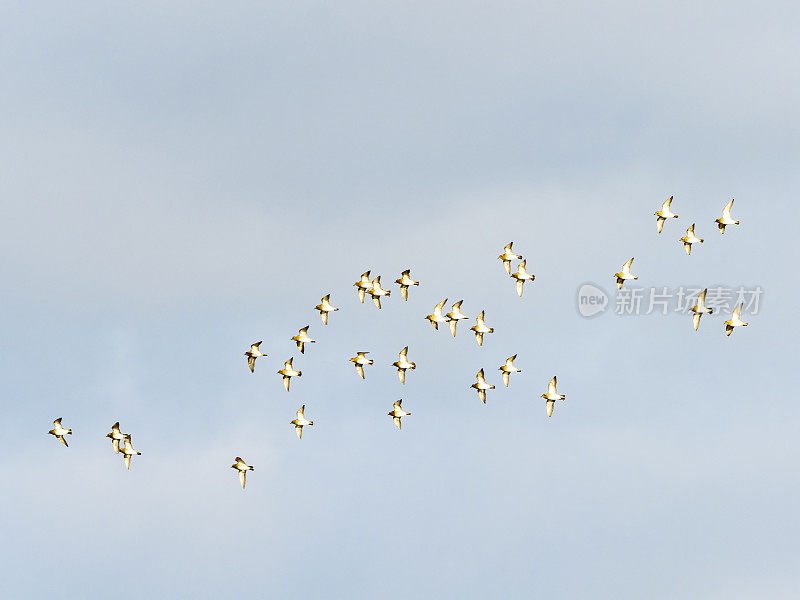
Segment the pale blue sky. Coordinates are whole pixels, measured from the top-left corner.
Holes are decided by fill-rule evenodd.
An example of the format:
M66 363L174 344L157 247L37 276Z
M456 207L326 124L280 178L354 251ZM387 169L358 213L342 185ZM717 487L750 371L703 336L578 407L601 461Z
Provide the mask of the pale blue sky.
M798 10L793 3L494 2L80 3L7 2L0 10L0 218L0 402L3 424L0 446L0 580L9 597L87 598L117 590L126 597L381 598L437 597L668 598L794 598L798 596L797 439L800 415L796 399L796 233L799 144ZM581 319L574 298L584 281L612 290L614 274L631 255L642 286L762 285L762 312L726 339L720 316L705 317L697 334L688 316ZM472 318L483 308L495 331L480 349L464 327L455 340L423 321L443 297L464 300L463 311ZM396 288L382 311L358 303L352 284L367 267L390 283L407 267L421 283L403 303ZM537 279L520 300L496 257L511 239ZM500 387L499 365L514 352L523 371L481 405L470 386L479 367ZM126 472L104 435L118 419L143 453ZM540 395L554 374L567 398L548 421ZM720 237L712 221L732 196L741 226ZM390 365L405 344L418 367L401 387ZM680 217L656 236L653 213L669 194ZM276 372L290 355L304 374L287 395ZM705 244L688 258L677 240L694 221ZM243 493L229 465L238 454L256 467ZM289 422L302 403L315 424L299 442ZM74 431L67 450L46 434L57 415ZM367 349L376 362L362 382L346 359ZM250 375L242 352L258 338L268 355ZM324 328L313 308L328 291L339 310ZM386 413L400 396L412 414L398 433ZM301 356L288 339L307 323L316 342Z

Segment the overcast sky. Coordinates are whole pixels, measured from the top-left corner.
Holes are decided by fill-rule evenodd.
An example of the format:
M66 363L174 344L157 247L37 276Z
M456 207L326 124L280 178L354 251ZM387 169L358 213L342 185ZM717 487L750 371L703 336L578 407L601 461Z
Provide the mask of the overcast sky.
M800 592L797 506L800 411L796 395L797 203L800 118L799 11L794 2L462 2L165 2L5 3L0 11L0 333L0 537L0 580L7 597L85 598L103 594L157 598L451 598L796 598ZM687 314L616 316L613 274L633 255L638 287L762 286L761 310L726 339L722 313L704 317L696 334ZM519 299L497 256L511 239L537 278ZM446 296L472 318L454 338L423 319ZM367 268L394 292L381 309L359 303L352 284ZM610 292L610 310L590 320L577 314L576 293L588 281ZM127 472L104 436L118 419L140 452ZM567 398L548 420L541 395L554 374ZM653 213L670 194L679 217L657 235ZM291 355L303 373L287 395L276 372ZM468 330L482 308L495 331L480 348ZM405 345L417 367L401 386L391 364ZM732 197L739 225L720 235L713 221ZM405 267L421 282L404 303L393 281ZM484 406L470 387L481 366L495 386ZM315 423L298 442L290 422L302 403ZM326 292L340 309L325 328L313 308ZM362 382L347 359L361 349L376 360ZM47 434L56 416L74 430L67 449ZM692 222L705 242L687 256L678 240ZM230 466L237 455L255 466L243 492ZM267 356L249 373L243 352L262 338ZM513 353L521 370L504 389L497 368ZM412 414L398 432L387 413L398 397ZM315 340L301 356L289 338L306 324Z

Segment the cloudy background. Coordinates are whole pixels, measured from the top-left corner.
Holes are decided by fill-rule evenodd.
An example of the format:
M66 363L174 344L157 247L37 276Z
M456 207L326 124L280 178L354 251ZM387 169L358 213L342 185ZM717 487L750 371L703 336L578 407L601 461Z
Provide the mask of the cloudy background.
M286 2L169 2L37 3L5 2L0 20L0 140L0 409L0 581L7 597L319 597L796 598L799 585L796 361L796 234L800 112L798 10L792 2ZM612 290L614 273L632 255L640 286L762 285L761 312L726 339L720 315L705 317L697 334L686 315L580 318L574 296L584 281ZM463 311L472 318L483 308L495 331L480 349L464 325L455 340L422 319L443 298L464 299ZM389 283L406 267L421 283L403 303L395 286L382 311L358 302L352 284L366 268ZM496 256L511 239L537 278L520 300ZM479 367L500 387L499 365L514 352L523 371L481 404L470 386ZM142 453L126 472L104 435L118 419ZM541 395L555 373L567 398L547 420ZM405 344L418 367L401 387L390 364ZM656 236L653 211L672 194L678 218ZM720 236L713 222L731 197L741 225ZM303 373L287 395L276 372L290 355ZM687 257L677 240L692 221L706 242ZM315 424L299 442L289 422L303 402ZM237 454L256 466L243 493L229 465ZM346 358L367 349L376 362L362 382ZM58 415L74 432L66 449L45 433ZM259 338L268 354L250 375L242 352ZM324 328L313 308L326 292L340 309ZM386 413L400 396L412 414L398 433ZM307 323L316 342L300 355L288 339Z

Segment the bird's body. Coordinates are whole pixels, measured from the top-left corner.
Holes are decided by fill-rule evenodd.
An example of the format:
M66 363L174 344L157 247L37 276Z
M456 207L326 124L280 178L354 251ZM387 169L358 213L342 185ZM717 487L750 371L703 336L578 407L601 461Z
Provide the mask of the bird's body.
M495 386L487 383L485 380L483 368L476 375L476 383L472 384L471 387L477 390L479 398L485 405L486 402L486 391L495 388Z
M731 319L725 322L726 334L729 337L733 331L735 327L744 326L748 326L748 323L741 320L741 312L743 307L743 303L739 303L734 309L731 316Z
M707 289L704 289L698 296L696 305L691 308L693 319L694 330L697 331L699 327L700 319L703 314L709 314L713 313L713 309L706 306L705 301Z
M623 266L621 272L615 273L616 280L618 289L622 288L624 281L629 280L633 280L638 279L638 276L633 275L630 270L634 258L630 258Z
M516 288L519 297L522 297L523 292L523 288L525 281L532 281L535 279L535 275L528 273L526 269L526 260L522 260L517 267L517 271L509 275L516 280Z
M372 365L374 361L365 356L370 352L360 351L362 352L357 352L356 356L349 359L353 364L354 362L357 373L365 380L364 366L368 365Z
M278 371L277 373L282 375L283 379L283 383L286 390L288 392L290 388L290 382L291 378L296 376L299 377L302 375L302 372L294 369L292 365L293 357L284 362L284 368Z
M670 196L662 205L661 209L654 213L657 217L657 232L660 234L662 231L663 225L666 219L671 218L678 218L677 214L671 212L670 206L674 196Z
M255 362L257 358L267 356L267 354L261 352L259 347L262 341L260 341L255 343L251 344L250 350L244 353L248 360L248 365L251 371L254 372Z
M301 353L304 353L304 345L307 343L313 343L316 341L308 336L308 331L309 327L308 325L300 329L297 335L292 337L291 340L295 342Z
M452 305L451 312L446 314L447 319L449 324L450 330L454 338L456 335L456 329L458 321L469 318L461 312L460 307L463 301L464 300L459 300Z
M486 326L484 319L484 312L486 311L482 311L476 319L476 325L470 328L474 332L479 346L482 346L483 342L483 335L489 333L493 333L494 329L490 327Z
M734 200L732 199L723 209L722 217L715 220L721 233L724 234L726 226L731 225L739 225L741 221L732 219L731 215L731 211Z
M498 369L502 372L503 383L507 388L509 384L510 373L517 373L521 372L521 369L518 369L513 363L517 356L516 354L512 356L507 358L505 364Z
M402 427L401 420L402 417L411 415L411 412L404 411L401 406L402 402L402 399L398 399L400 400L394 402L392 410L388 412L388 415L393 417L393 421L399 430Z
M254 470L253 466L249 465L241 458L237 456L234 463L231 467L237 470L239 479L242 489L244 489L246 482L246 472Z
M313 426L314 422L305 418L304 413L305 405L302 405L298 410L296 414L296 419L291 421L291 422L295 427L296 434L299 440L302 436L302 428L305 426Z
M447 301L447 298L446 298L436 305L433 311L433 313L425 317L431 324L434 328L438 330L438 325L441 323L445 323L449 320L442 314L443 308Z
M512 250L513 242L509 242L504 248L502 254L497 258L503 262L507 274L511 275L511 270L510 268L512 259L513 260L523 259L522 255L515 254Z
M130 436L129 434L125 434L121 432L119 422L117 422L112 425L111 432L105 436L111 438L112 442L112 446L115 453L120 453L120 442Z
M330 294L325 295L327 296L322 297L320 304L314 308L320 312L321 319L324 325L327 325L328 321L328 313L340 310L339 308L332 306L329 301L330 297Z
M359 300L363 303L365 298L365 294L367 290L371 289L372 283L370 280L370 272L369 270L362 274L359 280L353 284L357 289Z
M541 395L546 401L546 406L547 416L551 418L556 399L557 400L565 400L565 395L558 393L556 388L557 382L556 376L554 376L549 383L547 393Z
M388 297L391 293L391 290L386 290L381 287L380 280L380 276L377 276L372 282L371 288L367 291L371 296L375 305L380 309L381 305L380 299L384 296Z
M692 244L697 243L703 243L703 239L699 238L695 235L694 230L695 224L692 224L686 231L686 235L678 240L683 242L687 255L691 255L691 248Z
M131 435L128 433L124 439L124 447L119 450L123 454L123 458L126 469L130 470L130 463L132 455L141 455L141 453L133 448L132 443Z
M407 369L415 370L415 363L407 360L408 345L400 351L398 360L391 364L396 367L398 372L398 376L401 384L405 384L405 373Z
M61 423L62 418L60 417L53 421L54 428L47 433L53 435L63 444L68 447L68 444L64 436L72 434L72 429L63 427Z
M410 275L410 269L407 269L402 272L400 277L395 282L400 286L401 294L404 300L407 301L407 295L409 286L418 286L419 282L412 279Z

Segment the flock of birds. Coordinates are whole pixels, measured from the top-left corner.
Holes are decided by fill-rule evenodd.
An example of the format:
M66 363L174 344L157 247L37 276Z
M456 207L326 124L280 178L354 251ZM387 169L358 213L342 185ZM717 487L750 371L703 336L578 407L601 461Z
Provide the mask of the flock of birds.
M691 308L694 331L698 330L702 315L713 313L713 308L706 306L707 287L699 293L696 305ZM722 216L714 221L723 235L727 226L739 225L741 221L732 219L731 212L734 201L733 199L723 207ZM739 303L733 310L730 319L724 322L726 335L730 336L734 329L741 326L748 326L747 322L742 321L741 314L743 303ZM665 220L679 216L671 211L672 195L662 205L661 209L653 214L657 217L657 232L661 234ZM622 288L625 281L638 279L638 276L631 274L631 268L634 258L630 258L623 266L621 271L615 274L618 289ZM687 255L691 255L691 248L693 243L704 243L703 239L696 236L694 232L695 224L693 223L687 228L685 236L678 240L684 245Z
M513 252L513 242L509 242L499 256L508 275L515 280L517 295L522 298L525 281L534 281L535 276L527 272L525 258ZM450 312L444 313L447 297L434 307L433 312L425 317L436 331L440 324L448 323L451 335L456 336L458 322L470 318L461 311L462 300L453 303ZM380 276L370 279L369 269L354 284L359 300L364 303L366 295L370 295L376 307L381 310L381 298L390 297L392 291L381 287ZM111 439L114 452L122 455L126 469L130 469L131 457L142 453L133 448L131 434L122 432L117 421L106 436ZM556 400L564 401L566 396L557 392L557 376L548 382L546 393L542 394L547 416L552 416ZM416 364L408 359L408 345L400 351L398 360L391 364L396 367L400 383L405 384L406 371L416 369ZM698 295L697 304L691 308L695 332L698 328L701 316L714 311L705 304L706 288ZM282 377L284 388L289 391L292 378L302 376L302 371L293 368L293 357L288 359L277 373ZM677 214L671 212L672 195L662 205L661 209L654 213L657 218L657 232L661 234L666 219L678 218ZM476 373L476 382L470 386L475 389L481 402L486 403L486 392L496 388L485 379L484 369ZM483 345L484 335L493 333L494 329L485 324L485 311L481 311L472 330L479 346ZM361 379L365 378L365 367L374 364L365 351L359 351L350 359ZM298 439L302 439L303 427L315 425L305 417L305 404L296 411L296 418L291 421ZM411 271L407 268L394 283L399 284L402 297L407 301L409 288L420 284L411 277ZM499 367L504 385L508 388L511 374L522 372L514 364L517 354L507 358L504 364ZM316 342L309 335L309 326L304 326L291 338L302 355L305 351L305 345ZM326 294L315 308L319 312L323 324L327 326L329 314L340 309L330 304L330 294ZM257 359L268 355L260 350L261 341L252 344L245 354L250 371L254 373ZM730 335L734 328L749 325L741 320L742 302L735 307L729 320L725 322L726 334ZM237 470L241 488L245 488L247 472L255 469L237 455L231 468ZM398 429L402 429L402 418L413 414L402 409L402 399L398 399L388 413ZM723 235L726 227L741 223L731 217L732 200L724 207L722 217L715 220ZM639 279L630 272L634 257L623 265L622 270L614 275L619 290L625 281ZM59 417L53 423L54 428L48 432L68 447L65 435L72 435L72 428L64 428ZM703 243L703 239L696 237L693 223L680 240L690 256L692 244ZM520 261L512 273L512 261Z

